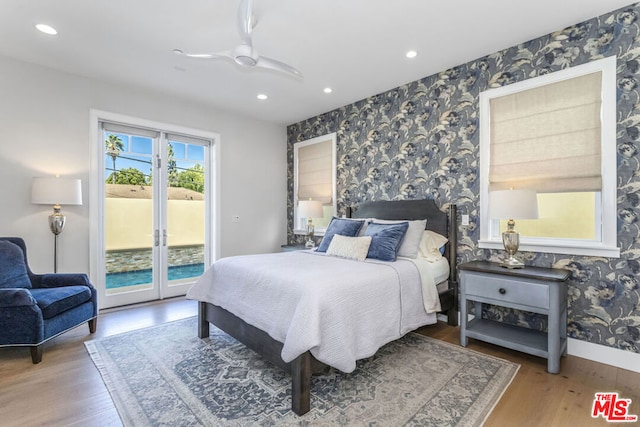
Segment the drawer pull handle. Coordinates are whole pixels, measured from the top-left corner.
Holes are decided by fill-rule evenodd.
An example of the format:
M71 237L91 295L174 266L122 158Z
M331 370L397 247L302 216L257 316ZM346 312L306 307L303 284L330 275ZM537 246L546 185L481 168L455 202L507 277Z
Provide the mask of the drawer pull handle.
M507 291L503 288L500 288L499 291L499 293L504 295L506 292Z

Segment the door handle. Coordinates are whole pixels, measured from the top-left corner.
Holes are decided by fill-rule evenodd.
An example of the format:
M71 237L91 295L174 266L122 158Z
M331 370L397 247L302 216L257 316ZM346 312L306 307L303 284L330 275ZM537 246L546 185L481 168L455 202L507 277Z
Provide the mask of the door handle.
M157 229L155 230L154 231L154 246L159 246L159 230Z
M167 233L166 229L163 229L163 246L166 246L167 244Z

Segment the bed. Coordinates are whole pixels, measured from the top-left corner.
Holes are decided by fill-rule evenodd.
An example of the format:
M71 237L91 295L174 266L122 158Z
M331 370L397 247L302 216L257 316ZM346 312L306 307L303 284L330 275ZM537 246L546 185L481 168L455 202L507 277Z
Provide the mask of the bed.
M208 338L211 323L292 375L292 410L300 416L310 410L310 376L327 371L328 367L322 360L348 373L354 359L371 356L379 347L379 343L398 338L407 332L429 322L410 310L407 314L403 304L416 299L413 287L399 290L399 298L387 298L386 304L397 304L402 307L402 313L396 313L392 307L389 311L396 317L388 322L392 326L386 327L385 321L369 314L377 310L362 310L363 315L348 312L347 316L363 316L354 322L352 317L344 321L353 327L354 331L338 332L333 324L316 328L316 318L340 323L339 315L326 315L325 308L317 308L301 299L288 296L287 292L294 292L297 276L274 284L269 292L284 292L280 294L263 293L255 298L262 304L249 305L242 293L236 294L249 286L254 277L260 279L274 268L272 262L282 263L282 270L291 262L304 266L302 270L298 269L296 275L304 275L315 264L324 271L335 270L341 274L353 269L352 275L340 275L350 287L365 268L374 269L375 274L391 279L409 273L406 260L396 263L373 262L365 263L335 261L319 254L305 253L267 254L250 258L251 268L234 275L233 259L214 272L208 270L187 296L198 300L198 337ZM439 312L446 315L448 323L454 326L458 323L456 265L456 244L456 212L455 205L449 205L446 212L441 211L432 200L367 201L355 209L348 209L347 217L358 219L375 218L385 220L427 220L426 228L448 238L443 255L448 263L447 276L438 287ZM334 279L323 292L313 293L313 299L325 298L331 307L342 299L334 296L340 286ZM229 295L202 289L212 281L214 273L218 282L222 277L233 284ZM285 339L282 331L287 325L277 325L282 316L287 319L288 306L281 304L295 298L287 333L302 339ZM301 328L298 318L305 319L304 327L322 336L308 338L309 330L297 334L297 329ZM391 292L388 287L377 287L372 282L369 293ZM360 332L361 324L364 331L372 330L382 336L372 337L373 345L368 342L367 332ZM327 341L326 349L312 346L321 338ZM375 303L375 299L363 299L364 307ZM225 268L231 272L224 276L220 269ZM351 345L350 340L361 340L356 344ZM323 312L315 317L314 310ZM309 342L301 347L300 340ZM376 298L386 298L382 293Z

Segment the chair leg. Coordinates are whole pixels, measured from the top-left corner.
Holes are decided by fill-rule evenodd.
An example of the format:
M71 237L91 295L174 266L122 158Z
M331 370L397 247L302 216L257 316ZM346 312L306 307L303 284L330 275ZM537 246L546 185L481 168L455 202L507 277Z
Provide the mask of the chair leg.
M42 355L43 345L39 345L37 346L31 346L30 349L33 364L37 364L41 362L42 358Z
M90 333L94 333L96 332L97 324L97 317L88 321L88 322Z

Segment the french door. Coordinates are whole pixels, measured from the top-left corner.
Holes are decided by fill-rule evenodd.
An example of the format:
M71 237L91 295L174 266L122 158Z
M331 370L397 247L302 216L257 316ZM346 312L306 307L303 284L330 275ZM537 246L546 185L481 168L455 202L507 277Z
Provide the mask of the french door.
M97 270L102 271L103 287L100 293L100 307L104 308L183 295L208 266L211 252L209 246L210 214L207 201L211 194L209 187L211 140L159 130L100 121L100 132L104 147L103 249L104 265Z

